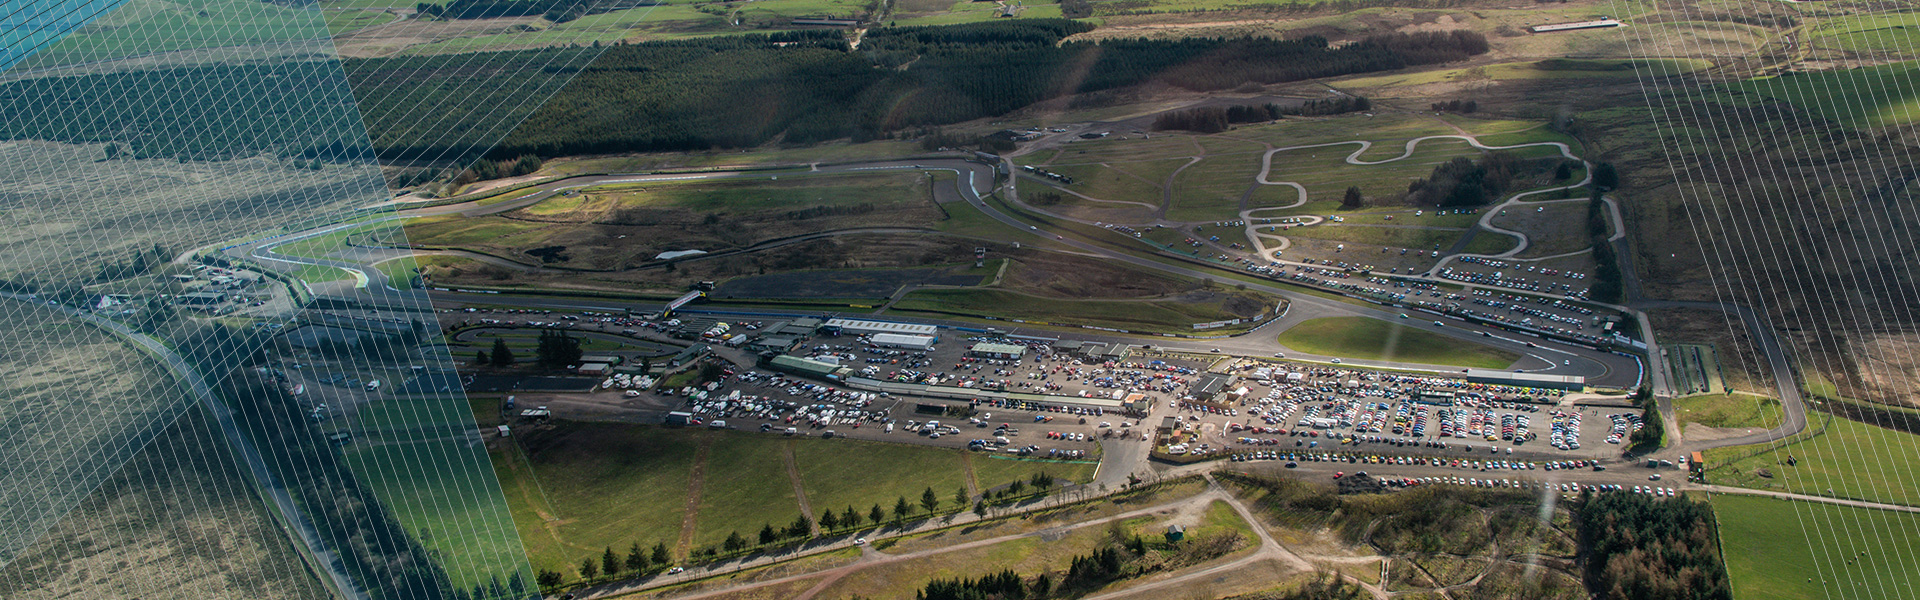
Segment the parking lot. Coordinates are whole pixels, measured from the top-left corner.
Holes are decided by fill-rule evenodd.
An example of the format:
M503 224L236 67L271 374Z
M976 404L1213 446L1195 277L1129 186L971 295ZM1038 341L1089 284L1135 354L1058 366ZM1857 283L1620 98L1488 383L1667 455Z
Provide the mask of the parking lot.
M1170 454L1224 454L1269 448L1282 449L1365 448L1370 451L1409 454L1518 456L1531 460L1594 458L1617 454L1626 437L1641 424L1637 410L1567 405L1559 391L1472 383L1452 378L1323 367L1278 367L1247 364L1241 373L1266 376L1242 379L1225 399L1208 403L1184 399L1165 407L1181 421L1182 440L1168 448Z

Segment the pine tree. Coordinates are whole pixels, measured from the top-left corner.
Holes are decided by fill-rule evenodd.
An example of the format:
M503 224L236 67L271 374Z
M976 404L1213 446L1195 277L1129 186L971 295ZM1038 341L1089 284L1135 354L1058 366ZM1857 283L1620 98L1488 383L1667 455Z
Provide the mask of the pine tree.
M1348 209L1357 209L1364 207L1364 198L1360 189L1356 186L1350 186L1346 191L1341 203L1342 207Z
M511 366L516 359L503 338L496 338L493 347L491 357L491 363L497 367L504 367Z
M921 498L921 505L927 513L931 514L935 513L940 505L940 500L937 495L931 487L927 487L924 491Z
M896 523L904 522L911 512L912 508L906 498L903 496L898 498L894 510L894 514Z
M620 573L623 563L620 557L609 546L605 548L602 558L602 571L609 576L614 576Z
M869 521L877 525L884 523L886 520L886 515L885 511L879 504L875 504L869 512L868 517Z
M647 555L638 543L634 542L626 558L626 565L627 569L636 573L644 573L648 568L650 562Z
M599 571L599 566L597 562L590 558L583 560L580 567L580 571L585 581L591 581L598 577Z
M656 565L664 566L672 563L672 558L667 548L663 542L657 542L651 553L651 562Z

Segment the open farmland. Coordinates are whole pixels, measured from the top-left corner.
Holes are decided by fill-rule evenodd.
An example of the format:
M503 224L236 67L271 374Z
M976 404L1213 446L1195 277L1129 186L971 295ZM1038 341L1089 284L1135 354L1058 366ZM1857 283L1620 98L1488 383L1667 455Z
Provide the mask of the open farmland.
M75 590L86 590L86 597L166 598L183 589L204 597L312 599L333 598L328 588L315 578L267 505L252 491L254 487L217 429L196 409L176 421L109 478L14 559L0 567L0 596L21 600L47 600L76 597Z
M1830 598L1904 597L1912 591L1911 568L1919 559L1920 515L1745 495L1717 494L1712 499L1731 583L1737 600L1820 600Z
M1827 422L1823 433L1801 437L1801 441L1775 451L1763 451L1758 445L1709 449L1705 457L1709 466L1707 478L1710 483L1758 489L1912 505L1920 504L1920 490L1909 484L1916 473L1920 473L1920 436L1828 415L1809 414L1809 431L1820 431L1822 421Z
M1884 65L1813 73L1792 73L1776 77L1749 80L1727 84L1728 88L1791 104L1825 118L1856 128L1883 127L1910 123L1920 118L1920 92L1911 83L1920 62L1909 61ZM1832 90L1849 90L1848 94L1833 94Z
M1758 395L1736 394L1709 394L1683 397L1674 400L1674 408L1677 418L1684 423L1694 423L1714 428L1748 428L1769 429L1779 426L1782 420L1782 409L1777 399Z
M407 224L407 239L421 247L468 249L531 264L587 270L619 270L650 261L661 252L695 249L711 252L745 247L777 238L875 226L930 226L943 215L933 204L926 176L918 172L867 175L793 176L776 180L751 180L686 183L668 182L598 186L570 196L556 196L527 207L493 216L470 218L446 217L418 219Z
M1417 328L1422 321L1407 320L1404 324L1357 317L1336 317L1309 320L1295 325L1279 336L1280 343L1296 351L1328 356L1493 369L1506 369L1521 357L1514 353L1423 331Z
M533 567L568 572L582 559L596 557L605 548L664 543L682 558L691 551L716 545L734 531L751 538L765 525L784 527L800 514L794 475L815 512L852 506L863 514L876 503L890 510L899 496L915 502L929 485L950 506L953 491L975 477L983 490L1042 472L1080 482L1092 476L1094 464L1012 460L991 471L970 472L962 450L851 440L792 439L768 434L561 421L550 429L516 431L521 448L495 446L493 460ZM790 452L796 469L789 473L784 455Z

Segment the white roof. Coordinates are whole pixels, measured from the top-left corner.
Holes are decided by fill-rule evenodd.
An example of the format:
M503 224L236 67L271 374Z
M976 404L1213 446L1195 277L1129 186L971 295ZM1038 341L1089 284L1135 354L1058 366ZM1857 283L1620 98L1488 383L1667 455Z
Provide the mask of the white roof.
M837 327L846 332L861 333L890 333L931 335L937 332L937 327L932 325L835 318L826 322L826 327Z
M930 346L935 342L936 338L930 335L882 333L871 335L871 341L876 344L912 345L919 346Z

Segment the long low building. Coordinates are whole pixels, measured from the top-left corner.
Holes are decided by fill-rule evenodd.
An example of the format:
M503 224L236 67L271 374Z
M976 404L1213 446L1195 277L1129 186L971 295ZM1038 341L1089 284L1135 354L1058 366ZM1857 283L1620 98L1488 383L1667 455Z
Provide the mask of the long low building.
M823 327L827 332L839 334L868 335L886 333L918 335L936 335L938 327L932 325L853 319L834 318L827 321Z
M937 337L929 335L881 333L872 335L868 341L872 344L879 347L909 349L920 351L926 351L932 349L937 342Z
M990 342L979 342L970 347L968 355L981 358L1004 359L1019 359L1024 355L1028 348L1021 345Z
M767 364L770 368L791 373L836 381L844 379L851 369L840 365L792 355L781 355L772 358Z
M1580 376L1570 376L1515 372L1481 369L1467 369L1466 380L1473 383L1500 385L1508 385L1549 389L1572 390L1581 390L1585 388L1585 378Z

